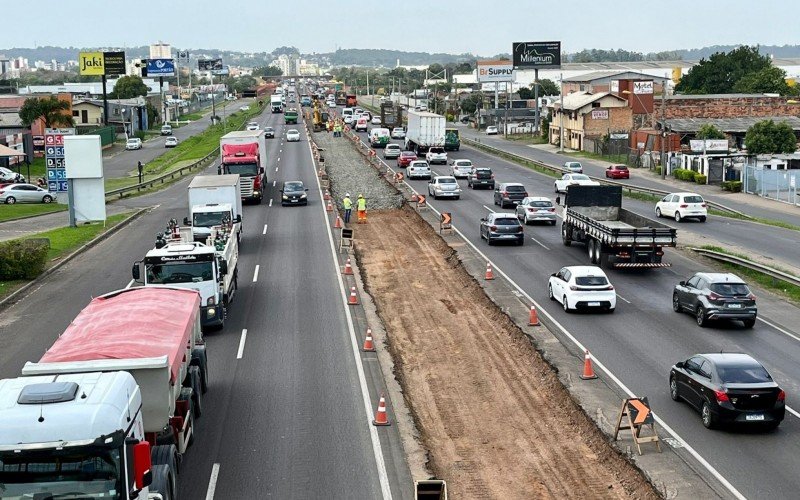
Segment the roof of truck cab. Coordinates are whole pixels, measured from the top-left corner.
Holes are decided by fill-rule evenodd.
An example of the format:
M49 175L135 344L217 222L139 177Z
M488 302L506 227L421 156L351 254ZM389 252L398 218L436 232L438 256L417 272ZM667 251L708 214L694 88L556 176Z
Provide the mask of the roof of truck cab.
M197 291L179 288L156 286L124 289L94 298L72 321L65 331L45 353L39 363L48 363L110 359L132 359L168 356L173 382L177 376L195 327L200 305L200 296Z
M235 186L239 184L239 174L227 174L223 175L213 175L197 176L193 178L188 188L197 188L208 187L206 188L216 187Z
M257 137L263 133L263 130L241 130L237 131L233 131L226 134L221 139L230 138L252 138ZM256 122L249 122L252 123L258 123Z

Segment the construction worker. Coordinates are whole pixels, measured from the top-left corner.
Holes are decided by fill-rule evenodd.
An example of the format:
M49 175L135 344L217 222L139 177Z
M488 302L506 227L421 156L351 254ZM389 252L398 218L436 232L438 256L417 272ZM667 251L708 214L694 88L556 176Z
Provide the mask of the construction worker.
M345 224L348 224L350 220L352 209L353 204L350 198L350 194L346 193L343 200L344 214L344 220Z
M357 202L358 220L358 224L363 224L367 222L366 213L366 201L363 195L359 194Z

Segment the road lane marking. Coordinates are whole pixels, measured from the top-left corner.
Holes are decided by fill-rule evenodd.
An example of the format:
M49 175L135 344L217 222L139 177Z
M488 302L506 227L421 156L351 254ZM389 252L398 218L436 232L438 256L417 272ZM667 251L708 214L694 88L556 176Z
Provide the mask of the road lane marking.
M269 224L265 224L263 230L262 235L267 233L268 225Z
M237 359L242 359L243 355L243 351L244 349L247 336L247 329L243 329L241 335L237 353Z
M760 316L757 316L757 319L763 322L782 333L796 340L800 341L800 337L797 336L776 325L769 321L764 319Z
M278 172L279 167L276 166L275 171Z
M631 304L631 302L620 295L618 294L616 294L617 297L623 301L629 304Z
M270 199L269 206L270 207L272 207L273 203L273 199Z
M493 209L490 208L485 205L482 205L485 209L492 213L495 213Z
M219 469L220 465L219 463L213 463L212 469L208 487L207 492L205 499L208 500L213 500L215 493L216 485L219 473Z
M276 182L278 181L274 180L273 183L273 187L277 186L276 185Z
M549 248L543 244L533 237L531 237L531 241L532 240L545 249L549 251Z
M280 161L280 157L279 158L278 156L277 161Z
M255 267L253 279L253 282L257 282L259 272L260 268L260 265L256 265ZM266 232L266 229L265 230Z

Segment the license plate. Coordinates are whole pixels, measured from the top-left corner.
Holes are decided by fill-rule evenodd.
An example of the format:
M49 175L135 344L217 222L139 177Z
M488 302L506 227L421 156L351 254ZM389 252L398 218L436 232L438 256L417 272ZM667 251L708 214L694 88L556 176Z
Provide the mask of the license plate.
M588 302L588 306L593 307L598 307L600 306L600 302Z
M294 199L293 200L289 200L293 203L295 203L299 201L295 199Z
M736 303L730 303L732 304L727 304L727 307L730 308L738 309L742 308L742 304Z
M751 415L746 415L746 417L745 417L747 421L763 421L765 418L763 414L755 414Z

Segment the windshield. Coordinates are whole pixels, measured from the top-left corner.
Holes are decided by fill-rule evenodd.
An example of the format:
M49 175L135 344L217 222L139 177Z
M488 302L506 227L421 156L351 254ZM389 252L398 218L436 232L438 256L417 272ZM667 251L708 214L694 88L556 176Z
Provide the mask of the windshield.
M245 177L252 177L258 175L258 165L255 163L242 163L240 164L227 164L226 167L230 175L231 174L238 174Z
M492 174L491 170L485 169L479 169L481 170L476 170L476 176L479 178L490 178Z
M304 191L304 186L302 182L288 182L284 184L284 191L287 192Z
M715 293L725 296L747 296L750 292L747 286L742 283L717 283L709 285L710 290Z
M153 284L199 283L197 282L208 281L213 278L213 269L212 262L209 261L205 262L178 262L158 264L147 266L147 284Z
M110 449L96 446L72 447L59 450L50 449L37 451L5 452L0 455L0 498L17 500L39 498L44 500L67 499L96 499L119 498L126 492L122 482L122 475L119 449Z
M437 181L441 184L456 184L456 180L454 178L450 177L446 178L442 178Z
M684 198L684 202L687 203L702 203L704 202L702 197L700 196L695 195L693 196L685 196Z
M585 175L572 175L572 179L575 180L589 180L589 177Z
M583 277L576 277L575 280L576 284L580 286L598 286L607 285L608 283L607 279L602 276L587 276Z
M515 218L505 217L495 218L494 223L496 225L519 225L519 221Z
M472 163L469 161L457 161L455 165L456 167L465 168L470 168L472 167Z
M204 227L209 227L221 225L224 219L229 220L230 218L230 213L226 211L219 211L217 212L207 212L195 213L193 216L193 226Z
M718 366L718 373L720 380L724 383L760 383L771 382L772 378L764 368L759 365L753 365L749 366Z

